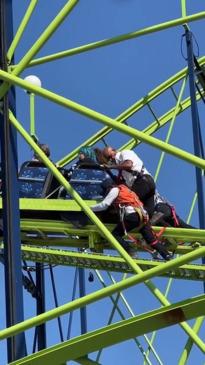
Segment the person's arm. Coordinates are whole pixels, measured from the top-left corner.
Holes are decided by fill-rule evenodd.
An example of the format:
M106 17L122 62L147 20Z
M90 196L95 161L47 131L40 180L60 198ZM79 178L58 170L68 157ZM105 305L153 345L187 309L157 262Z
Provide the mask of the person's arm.
M111 169L116 169L120 171L122 170L131 171L133 166L133 162L130 160L126 160L124 161L119 164L104 165L106 168Z
M94 212L103 211L107 209L113 202L117 197L119 193L119 189L116 187L114 188L112 188L108 194L104 199L103 201L95 205L90 207Z

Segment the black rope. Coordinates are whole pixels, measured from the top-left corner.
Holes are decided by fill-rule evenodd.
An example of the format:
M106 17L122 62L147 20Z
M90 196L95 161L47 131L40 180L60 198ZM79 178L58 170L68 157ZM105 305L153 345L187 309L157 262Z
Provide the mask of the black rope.
M58 305L59 306L58 302L56 289L54 277L53 270L52 266L50 265L49 269L50 269L51 282L53 291L55 305L57 309ZM63 342L64 341L63 334L61 319L60 317L57 317L58 323L59 331L61 342Z
M181 37L181 43L180 48L182 57L187 61L188 57L186 56L185 55L183 48L183 41L186 34L183 34ZM194 36L193 32L190 32L196 45L196 55L194 52L195 57L199 57L199 45L197 41L195 36Z
M78 268L76 268L75 271L74 281L73 285L72 298L72 302L75 298L77 285L77 278ZM71 332L71 328L73 315L73 311L71 312L70 313L68 327L67 335L67 339L70 339Z

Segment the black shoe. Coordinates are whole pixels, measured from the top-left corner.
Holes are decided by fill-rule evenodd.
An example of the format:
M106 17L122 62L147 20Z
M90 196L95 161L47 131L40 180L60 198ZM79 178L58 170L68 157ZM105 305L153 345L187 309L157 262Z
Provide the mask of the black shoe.
M165 261L169 261L173 256L160 242L159 242L155 244L154 247Z
M173 254L167 251L167 253L163 253L159 252L161 256L162 256L165 261L168 261L172 259L173 258Z
M158 252L159 251L155 250L151 253L154 260L155 260L159 259Z

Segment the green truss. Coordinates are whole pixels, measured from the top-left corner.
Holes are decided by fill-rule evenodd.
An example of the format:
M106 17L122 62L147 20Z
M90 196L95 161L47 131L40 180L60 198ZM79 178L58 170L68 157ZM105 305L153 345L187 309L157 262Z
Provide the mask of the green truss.
M178 246L175 252L181 255L168 263L140 259L132 260L110 233L112 226L105 226L90 209L90 202L83 201L61 174L54 164L47 158L20 123L10 111L9 117L12 124L26 141L40 157L60 183L73 196L73 201L20 199L20 209L36 211L42 210L51 211L84 211L93 223L78 231L71 225L63 222L53 221L30 220L22 219L21 224L22 241L30 246L22 245L22 259L55 265L70 266L106 271L113 271L133 274L123 280L106 286L102 289L18 324L12 327L0 331L0 336L2 340L57 317L107 297L112 299L112 295L143 282L150 292L160 303L162 307L107 326L36 353L11 364L62 364L72 359L81 364L100 364L97 360L91 360L88 356L91 352L102 349L117 343L174 325L178 323L186 334L188 339L179 361L180 365L185 364L194 343L201 352L205 353L205 344L198 334L204 318L204 295L192 298L173 304L166 298L173 278L184 280L204 281L205 272L204 265L191 263L205 255L205 230L190 230L167 228L162 237L170 240L188 242L190 245ZM185 82L188 69L184 69L150 92L114 119L86 107L44 88L33 86L20 77L21 72L28 68L102 47L158 32L205 18L205 12L186 16L186 1L181 0L181 7L182 17L163 23L108 39L98 41L41 58L34 58L41 49L79 2L78 0L69 0L17 65L10 64L11 59L37 4L37 0L31 0L25 15L8 52L9 72L0 71L0 78L3 82L0 87L0 97L3 97L12 84L18 86L61 106L72 110L104 125L104 127L59 161L57 166L63 166L75 159L82 145L94 145L111 132L116 130L127 135L132 139L120 148L133 148L142 142L155 147L160 150L185 161L204 170L205 166L205 161L187 152L168 143L169 133L165 142L155 138L153 134L168 123L174 123L177 116L190 107L190 98L182 99L183 87L177 97L174 87ZM157 117L150 103L168 91L171 92L176 101L176 106L168 111L163 115ZM126 125L127 119L145 107L150 109L153 121L142 131ZM160 276L169 277L170 280L165 294L150 280ZM102 252L105 248L109 252L115 250L120 256L84 252L68 251L66 247L83 248L93 251ZM150 350L142 352L146 363L151 364L149 358ZM193 328L184 321L197 317ZM32 125L35 132L34 117L34 111L32 107L31 114ZM199 60L201 65L205 64L205 56ZM65 249L58 250L52 246L61 246ZM152 348L154 337L148 347L154 352ZM135 231L134 236L140 238L139 234ZM200 102L200 94L195 96ZM119 310L117 301L113 303ZM160 365L162 361L155 355Z

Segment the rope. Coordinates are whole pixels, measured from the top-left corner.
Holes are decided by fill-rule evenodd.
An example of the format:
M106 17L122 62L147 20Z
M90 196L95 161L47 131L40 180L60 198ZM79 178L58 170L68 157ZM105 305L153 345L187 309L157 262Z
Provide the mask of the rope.
M119 206L120 210L119 209L120 215L120 220L122 224L125 236L126 236L137 246L144 249L146 251L153 255L156 251L156 250L149 249L148 247L142 245L140 241L136 239L132 235L127 232L124 220L125 210L125 206ZM139 228L140 230L140 227Z

